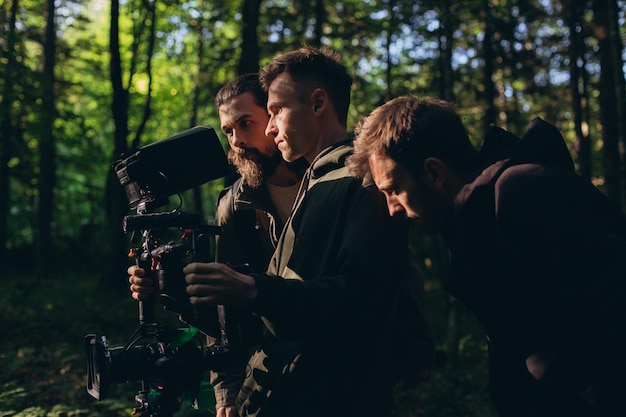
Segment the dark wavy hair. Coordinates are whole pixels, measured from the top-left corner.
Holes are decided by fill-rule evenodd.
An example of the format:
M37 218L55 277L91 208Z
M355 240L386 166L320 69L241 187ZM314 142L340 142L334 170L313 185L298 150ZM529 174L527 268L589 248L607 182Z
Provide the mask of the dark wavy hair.
M252 94L257 105L265 109L267 104L267 93L261 86L258 73L248 73L238 77L232 81L224 85L218 92L215 97L215 104L218 108L223 105L229 103L234 98L247 92Z

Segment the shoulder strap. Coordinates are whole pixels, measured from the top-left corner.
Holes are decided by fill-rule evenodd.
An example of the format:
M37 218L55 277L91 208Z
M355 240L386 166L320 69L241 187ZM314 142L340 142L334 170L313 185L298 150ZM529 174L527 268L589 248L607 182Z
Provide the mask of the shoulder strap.
M253 269L265 270L267 262L264 258L263 250L261 250L260 241L262 232L257 225L257 211L255 208L251 209L236 210L235 206L236 196L241 184L243 178L239 177L231 186L230 207L233 214L234 224L245 250L249 257L248 261Z
M241 182L243 181L243 177L239 177L230 187L232 189L230 202L231 210L233 213L235 210L235 197L239 188L240 188Z

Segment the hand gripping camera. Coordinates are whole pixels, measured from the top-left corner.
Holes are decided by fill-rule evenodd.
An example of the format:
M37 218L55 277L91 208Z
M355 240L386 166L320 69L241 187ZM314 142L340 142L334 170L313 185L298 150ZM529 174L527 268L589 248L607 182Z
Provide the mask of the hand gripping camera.
M166 213L154 211L169 203L169 197L178 194L182 205L182 192L201 184L225 176L229 169L227 158L213 127L196 127L165 139L145 146L123 155L112 166L126 193L131 209L136 209L137 214L124 217L123 228L126 233L132 233L131 241L141 244L132 251L137 264L149 273L159 284L158 301L166 309L179 314L189 327L178 329L160 325L154 321L154 301L139 301L139 326L124 347L109 347L105 336L98 337L94 334L85 335L85 346L88 360L87 391L94 398L100 400L106 398L111 383L141 381L141 389L135 397L136 406L133 413L145 417L169 417L180 408L181 395L198 396L204 370L217 369L228 362L229 344L225 329L225 321L222 305L210 311L192 306L186 294L182 270L186 260L210 262L211 243L219 232L219 227L202 223L200 215L183 213L177 209ZM164 242L164 238L171 229L182 229L182 236L179 240ZM218 342L208 345L205 334L213 335Z

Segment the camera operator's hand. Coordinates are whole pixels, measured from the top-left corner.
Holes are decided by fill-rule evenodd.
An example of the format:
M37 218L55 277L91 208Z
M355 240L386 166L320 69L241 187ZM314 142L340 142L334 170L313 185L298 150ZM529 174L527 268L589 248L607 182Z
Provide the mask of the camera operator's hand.
M134 299L141 301L149 300L155 296L156 288L154 281L151 277L146 277L146 271L140 267L134 266L129 267L127 271L129 275L130 290Z
M208 304L212 305L221 304L242 304L253 300L256 296L257 291L254 279L251 276L240 273L221 263L196 263L189 263L183 270L187 284L187 292L190 296L190 300L192 304Z
M237 411L237 408L233 406L228 406L226 407L221 407L217 409L216 417L239 417L239 415Z

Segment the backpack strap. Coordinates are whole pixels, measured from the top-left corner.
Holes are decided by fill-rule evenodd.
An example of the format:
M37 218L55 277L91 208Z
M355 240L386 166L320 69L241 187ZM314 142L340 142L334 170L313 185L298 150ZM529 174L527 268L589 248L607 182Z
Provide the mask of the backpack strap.
M267 233L258 226L257 209L254 208L250 209L236 210L236 196L244 178L240 177L229 187L222 191L224 193L231 189L230 202L230 207L233 218L234 225L238 235L248 257L249 266L254 270L265 271L268 260L266 260L262 250L259 249L259 243L262 238L262 234Z

